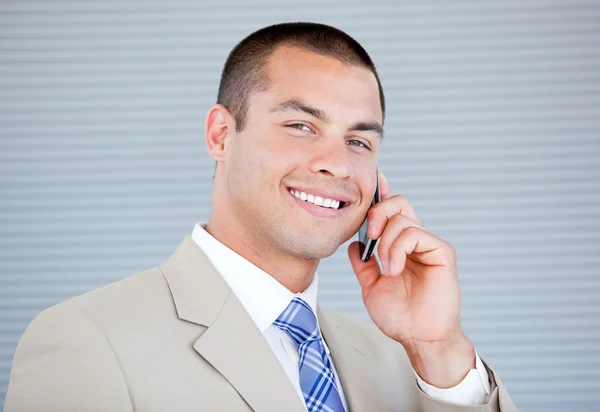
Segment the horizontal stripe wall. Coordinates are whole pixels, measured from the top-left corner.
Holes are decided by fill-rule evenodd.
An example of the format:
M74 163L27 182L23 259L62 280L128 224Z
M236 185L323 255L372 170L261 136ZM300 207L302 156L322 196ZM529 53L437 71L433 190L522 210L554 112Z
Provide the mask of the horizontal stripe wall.
M54 1L0 2L0 408L4 401L14 350L28 323L44 308L161 263L192 229L194 223L209 218L213 164L204 147L204 115L215 101L220 71L230 49L249 32L271 23L301 20L329 23L350 33L366 47L378 67L387 98L388 110L380 166L395 192L407 196L425 225L457 248L463 301L463 325L479 353L493 365L519 407L525 411L597 411L600 400L600 87L600 1L523 1L339 2L326 0L285 3L274 1L158 1L154 0ZM320 298L324 305L368 320L344 246L320 265Z

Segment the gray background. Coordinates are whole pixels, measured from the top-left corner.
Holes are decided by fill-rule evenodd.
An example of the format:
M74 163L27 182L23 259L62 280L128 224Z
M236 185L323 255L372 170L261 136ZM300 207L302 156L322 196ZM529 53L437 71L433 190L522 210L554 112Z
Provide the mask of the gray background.
M406 195L429 230L452 243L457 249L463 298L463 326L480 353L493 364L520 408L526 411L598 411L600 398L600 231L600 1L336 2L322 0L284 3L277 1L230 2L115 0L91 1L3 1L0 5L0 403L4 400L14 350L27 324L45 307L156 265L168 256L197 221L206 221L209 214L213 163L204 149L204 115L215 100L220 70L230 49L248 33L263 26L282 21L308 20L332 24L348 32L365 45L378 67L388 99L389 112L380 164L394 191ZM321 301L329 307L366 319L357 282L347 261L345 245L321 264Z

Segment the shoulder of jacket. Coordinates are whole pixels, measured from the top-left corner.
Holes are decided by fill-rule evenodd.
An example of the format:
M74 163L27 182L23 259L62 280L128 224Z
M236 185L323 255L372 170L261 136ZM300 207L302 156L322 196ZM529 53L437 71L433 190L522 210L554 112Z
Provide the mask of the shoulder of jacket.
M168 290L167 286L161 271L157 268L151 268L76 296L70 298L57 304L45 309L36 317L32 323L63 316L69 316L76 312L82 312L89 317L93 317L94 312L101 311L108 306L119 306L123 303L143 300L145 295L150 298L156 295L157 290Z

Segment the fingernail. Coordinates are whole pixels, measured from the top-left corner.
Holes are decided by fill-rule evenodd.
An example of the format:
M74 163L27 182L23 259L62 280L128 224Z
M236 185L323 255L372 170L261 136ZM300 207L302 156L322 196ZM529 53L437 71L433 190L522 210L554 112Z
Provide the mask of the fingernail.
M383 274L388 275L389 273L389 267L387 261L381 261L382 264Z
M390 266L389 270L390 274L394 274L396 273L395 269L395 265L393 261L390 262Z
M373 240L376 227L375 226L375 222L368 222L367 233L368 237Z

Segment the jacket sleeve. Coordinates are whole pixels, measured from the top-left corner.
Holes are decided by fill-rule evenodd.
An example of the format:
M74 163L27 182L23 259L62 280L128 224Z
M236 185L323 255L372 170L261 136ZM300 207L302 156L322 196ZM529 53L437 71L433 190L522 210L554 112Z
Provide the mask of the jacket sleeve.
M26 330L18 345L13 362L5 404L5 412L50 411L78 412L99 411L128 412L133 411L131 400L123 373L111 345L102 331L82 310L72 305L61 304L46 310L33 320Z
M486 361L482 359L489 373L491 382L491 393L490 398L486 404L475 406L463 406L441 402L426 395L423 391L419 390L419 402L422 411L429 412L517 412L519 411L512 401L506 389L500 380L497 375Z

